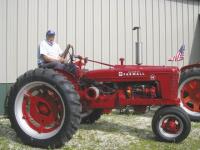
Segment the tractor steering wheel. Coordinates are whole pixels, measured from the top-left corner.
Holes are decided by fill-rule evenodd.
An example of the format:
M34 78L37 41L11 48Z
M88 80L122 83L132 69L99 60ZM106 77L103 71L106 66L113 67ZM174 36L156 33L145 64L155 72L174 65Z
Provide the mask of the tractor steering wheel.
M79 55L75 55L74 53L74 49L72 45L68 44L65 50L62 55L62 56L65 60L65 63L73 63L75 57L76 58L77 58L81 60L82 59L84 58L83 57ZM86 63L87 59L86 61L87 58L86 58L84 59ZM68 54L69 54L69 58L67 59ZM71 53L70 51L71 48Z
M62 56L63 56L64 60L65 58L66 60L66 63L72 63L74 60L74 55L75 57L74 53L74 49L72 45L68 44ZM70 58L66 59L67 58L67 56L69 53L69 57ZM70 51L71 48L71 53Z

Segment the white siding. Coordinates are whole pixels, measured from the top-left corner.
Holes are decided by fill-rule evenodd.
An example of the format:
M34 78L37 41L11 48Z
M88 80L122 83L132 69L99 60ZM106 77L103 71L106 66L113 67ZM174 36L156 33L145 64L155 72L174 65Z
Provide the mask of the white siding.
M56 40L64 50L67 43L74 44L77 53L99 61L114 64L118 63L118 59L122 57L126 58L126 64L135 64L135 46L133 41L136 41L136 33L132 31L132 27L137 26L141 26L141 37L143 44L143 63L150 65L172 65L180 67L189 63L192 47L198 48L194 46L193 39L196 28L199 9L199 1L193 0L0 0L0 64L1 68L0 77L0 83L7 83L14 82L16 77L28 70L36 67L37 49L39 42L45 38L45 33L47 29L52 29L56 31L57 35ZM181 62L169 62L167 61L170 56L175 55L177 50L183 43L186 45L185 60ZM93 64L88 64L88 68L100 68L105 66Z
M17 45L18 45L17 41L18 29L17 31L18 17L18 6L17 1L9 0L7 0L7 28L6 32L7 36L6 35L7 44L6 42L7 59L6 58L7 66L7 80L9 81L13 81L15 80L17 75L17 71L18 67L17 68L18 58L18 52ZM2 43L4 41L3 39Z
M28 19L27 15L28 11L28 1L26 0L19 0L18 3L18 22L17 26L18 30L17 39L17 43L18 43L16 48L18 52L18 60L16 65L17 67L17 73L18 75L27 70L28 59L26 58L28 54L28 33L27 35L28 27Z
M7 80L7 60L6 62L7 58L7 31L6 33L7 29L7 0L0 0L0 64L1 68L0 75L0 82L6 82Z
M93 15L94 17L93 12L93 8L94 0L86 0L85 3L85 56L87 56L89 58L93 59L93 51L94 53L93 48L94 44L93 39L94 41L93 37L94 33L93 35L93 19L94 21ZM88 66L90 68L94 67L93 66L93 64L89 63Z

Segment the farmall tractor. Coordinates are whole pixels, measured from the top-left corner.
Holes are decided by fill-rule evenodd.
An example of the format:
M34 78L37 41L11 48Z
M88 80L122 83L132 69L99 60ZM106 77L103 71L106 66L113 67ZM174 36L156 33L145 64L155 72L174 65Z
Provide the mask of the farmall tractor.
M68 51L70 56L70 63L76 64L76 75L66 71L43 68L39 68L31 70L20 76L10 90L6 103L6 110L12 126L22 141L26 144L38 147L51 148L59 147L71 139L79 127L80 123L91 124L100 118L103 113L110 113L112 109L127 106L132 106L138 111L143 110L149 106L161 106L155 113L152 120L152 129L158 140L169 142L181 142L187 137L190 131L191 127L190 119L186 112L180 108L180 99L177 97L178 93L179 69L177 67L157 66L145 66L141 65L141 44L139 41L139 27L135 28L138 32L138 42L136 42L136 65L124 65L124 59L120 58L120 64L114 65L107 64L80 57L75 55L73 48ZM108 66L108 69L90 70L85 70L84 67L90 61Z

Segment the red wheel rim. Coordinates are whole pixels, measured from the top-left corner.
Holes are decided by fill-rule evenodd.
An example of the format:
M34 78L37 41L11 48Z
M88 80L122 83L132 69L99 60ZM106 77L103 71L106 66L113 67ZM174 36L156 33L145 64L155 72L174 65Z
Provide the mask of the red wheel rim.
M167 118L163 120L162 123L161 127L162 127L165 132L172 134L177 134L180 129L180 125L178 121L174 118Z
M193 112L200 112L200 80L196 79L192 79L185 83L181 90L180 97L181 95L181 100L184 106L185 107L189 110Z
M23 131L25 132L31 136L36 138L40 138L43 139L51 137L57 133L61 128L64 121L65 111L64 104L62 98L59 93L54 87L47 83L43 82L35 81L24 86L18 93L15 103L15 112L16 118Z
M159 125L159 130L162 135L168 138L175 138L181 134L183 130L184 126L182 121L180 117L174 114L170 114L166 115L160 118Z

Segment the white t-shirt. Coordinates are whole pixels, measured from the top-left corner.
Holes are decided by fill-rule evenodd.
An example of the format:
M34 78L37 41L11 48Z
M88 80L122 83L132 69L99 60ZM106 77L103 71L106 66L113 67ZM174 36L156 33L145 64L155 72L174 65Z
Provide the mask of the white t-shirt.
M44 61L43 57L40 56L44 55L47 55L55 57L58 57L63 52L58 44L54 42L52 45L50 44L45 40L44 40L40 43L38 51L38 64L40 64L44 63Z

